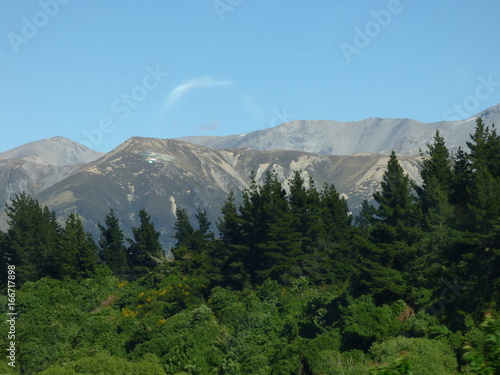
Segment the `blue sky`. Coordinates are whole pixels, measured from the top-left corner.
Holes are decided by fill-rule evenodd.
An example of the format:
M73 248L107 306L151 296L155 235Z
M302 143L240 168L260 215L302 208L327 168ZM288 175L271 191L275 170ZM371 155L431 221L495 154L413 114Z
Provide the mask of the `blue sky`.
M192 135L222 135L254 131L296 119L353 121L371 117L403 117L428 122L467 117L500 102L500 2L496 0L394 0L332 1L215 0L82 1L70 0L5 0L0 3L0 152L42 138L64 136L100 151L108 151L132 136L171 138Z

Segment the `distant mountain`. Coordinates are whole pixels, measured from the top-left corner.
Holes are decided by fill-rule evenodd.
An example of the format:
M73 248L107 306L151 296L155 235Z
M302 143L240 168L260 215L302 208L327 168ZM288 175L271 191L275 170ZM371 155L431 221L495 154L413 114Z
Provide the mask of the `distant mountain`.
M53 137L25 144L10 150L0 153L0 162L4 159L18 159L37 164L61 166L71 165L90 162L105 154L95 151L81 144L72 141L63 137Z
M500 123L500 103L466 120L453 122L445 122L425 123L409 119L392 119L370 118L362 121L346 122L328 121L324 120L318 121L304 120L287 122L276 127L260 130L246 134L222 136L205 136L183 137L178 139L197 144L219 149L232 148L250 148L256 150L292 150L305 151L323 155L347 155L359 153L378 153L389 154L393 149L400 155L419 155L419 149L426 150L426 143L431 143L436 129L439 129L447 144L451 148L465 145L469 139L469 134L474 132L477 117L482 117L486 124Z
M16 193L24 191L32 195L36 195L43 190L68 176L80 167L82 163L87 163L100 157L104 154L62 137L51 138L29 143L4 152L0 153L0 204L2 208L9 199Z

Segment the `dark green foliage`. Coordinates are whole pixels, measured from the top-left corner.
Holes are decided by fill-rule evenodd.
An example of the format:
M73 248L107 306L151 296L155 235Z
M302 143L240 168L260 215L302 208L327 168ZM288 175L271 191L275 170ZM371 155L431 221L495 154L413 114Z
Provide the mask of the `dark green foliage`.
M195 231L191 224L187 211L183 208L177 208L175 213L177 219L174 228L177 231L173 237L177 240L175 247L178 248L181 246L187 246L191 245L191 242Z
M17 271L17 282L21 284L27 281L34 281L44 276L58 277L55 258L58 251L60 230L55 218L55 214L46 207L42 208L37 201L24 192L15 196L10 205L6 209L9 228L1 243L1 258L8 264L16 265ZM4 276L1 283L5 283Z
M174 229L177 231L173 237L177 239L176 246L172 251L176 259L177 270L183 274L200 275L206 275L211 274L212 267L209 263L209 257L211 254L211 249L217 245L214 242L214 234L210 228L211 225L209 221L205 210L199 210L196 216L198 223L198 230L192 226L186 210L184 209L176 209L177 220Z
M112 210L105 216L105 226L98 225L100 231L99 246L99 254L102 262L108 265L114 275L123 278L128 273L127 256L127 250L124 243L124 236L118 219L114 211Z
M376 306L371 296L365 295L358 299L350 302L348 306L342 308L342 330L343 344L344 348L348 350L356 349L367 350L376 341L380 342L396 335L402 331L403 327L401 323L397 318L403 311L405 302L401 301L390 306L388 305Z
M159 241L160 234L155 228L150 217L145 210L140 210L139 214L140 222L140 226L132 229L134 238L129 240L130 244L128 251L128 264L131 269L132 275L139 276L151 271L158 265L163 263L164 259L164 253Z
M61 238L57 253L55 254L56 272L58 278L72 277L79 278L91 277L94 273L98 262L97 247L90 234L85 231L81 219L76 215L72 213L66 221L65 227L61 234Z
M390 156L388 164L381 183L381 191L374 194L374 198L378 205L374 219L374 227L372 230L372 237L378 243L391 243L397 241L402 241L410 245L417 241L419 237L419 225L421 213L413 193L415 185L404 172L397 159L395 152L393 151Z

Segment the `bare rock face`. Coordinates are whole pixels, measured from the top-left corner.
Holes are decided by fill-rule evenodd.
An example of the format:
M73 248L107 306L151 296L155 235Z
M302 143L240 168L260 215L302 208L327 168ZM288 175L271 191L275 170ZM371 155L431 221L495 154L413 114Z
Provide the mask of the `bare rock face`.
M419 155L420 149L426 149L426 144L431 143L437 128L450 148L454 149L460 146L465 146L470 134L474 132L477 117L482 117L486 124L500 123L500 103L464 121L425 123L409 119L393 119L371 118L360 121L350 122L324 121L294 121L285 123L275 127L240 135L232 135L220 137L212 136L201 136L178 138L186 141L215 148L250 148L256 150L274 150L279 149L305 151L323 155L347 155L359 153L379 153L388 154L394 149L398 155L414 156Z

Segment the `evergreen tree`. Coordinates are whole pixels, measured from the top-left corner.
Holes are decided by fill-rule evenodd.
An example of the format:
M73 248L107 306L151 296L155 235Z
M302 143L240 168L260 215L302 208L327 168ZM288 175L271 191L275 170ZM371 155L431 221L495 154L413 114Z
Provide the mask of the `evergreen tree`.
M500 177L500 167L498 161L500 158L500 138L496 131L494 124L491 129L484 124L484 123L481 117L476 120L476 126L474 134L471 134L471 141L466 143L470 150L469 158L473 169L479 169L483 168L488 170L494 177Z
M97 247L92 238L91 234L85 231L83 226L82 219L72 212L67 219L62 233L59 250L55 255L58 277L63 278L67 277L74 278L84 278L91 277L94 273L98 263Z
M235 245L239 240L241 236L241 229L236 205L233 191L231 191L228 196L224 204L221 209L222 216L216 224L220 234L220 238L223 242L227 244L231 244Z
M450 204L451 203L461 210L457 213L460 218L466 208L466 204L469 199L469 194L467 190L472 184L472 170L469 156L460 146L454 157L451 180Z
M419 206L413 193L414 189L414 184L404 172L397 159L394 150L390 156L381 184L381 191L374 194L374 199L379 204L375 211L375 216L371 219L373 223L368 237L358 236L355 240L356 247L361 256L358 262L358 273L354 288L356 294L373 293L378 303L388 303L399 299L408 298L409 291L413 284L411 277L412 263L418 255L416 244L422 237L422 232L419 226L421 219Z
M188 273L192 275L202 275L212 277L213 270L209 261L210 252L214 239L214 234L211 230L211 224L208 218L206 211L199 209L196 218L198 222L198 229L194 229L185 209L176 209L177 219L174 228L177 231L173 237L177 239L176 245L173 251L178 267L182 273Z
M449 201L450 187L452 176L451 160L449 151L446 147L445 143L438 130L436 130L433 144L428 145L427 155L421 163L421 168L422 186L417 189L421 202L421 206L428 225L433 225L429 222L446 220L448 216L452 213L448 202ZM441 216L441 218L436 218L436 216Z
M195 231L191 223L186 209L182 208L177 208L175 213L176 215L176 222L174 226L175 233L173 237L177 240L175 247L176 248L183 246L190 247Z
M354 220L354 225L361 229L361 233L368 233L371 228L374 221L374 217L377 210L371 205L367 199L364 199L362 203L361 209L359 213Z
M124 235L117 217L112 208L105 218L105 227L98 223L98 227L100 231L99 246L99 254L102 262L109 266L115 276L124 277L127 273L127 250L124 243Z
M245 269L248 253L248 248L243 242L241 221L235 203L234 193L231 191L226 200L221 210L222 217L218 220L217 225L220 237L220 241L215 242L210 255L211 261L214 268L214 277L220 284L238 289L242 288L249 278Z
M414 184L403 170L397 159L395 152L393 151L388 162L387 169L383 176L381 183L381 191L375 193L374 198L378 205L375 215L375 223L372 234L377 242L382 243L391 243L396 240L403 241L408 244L412 244L417 240L419 235L420 211L413 192L415 188Z
M60 229L55 219L55 214L46 208L42 208L36 199L34 199L26 193L16 194L10 205L7 205L6 211L8 218L7 222L9 227L1 248L2 258L8 263L16 266L17 282L22 283L29 281L34 281L45 276L54 276L54 266L53 257L56 250Z
M333 242L338 242L345 238L347 238L352 224L352 216L350 215L348 206L346 200L342 197L340 195L333 184L325 184L320 195L320 204L323 209L321 215L327 236L328 241Z
M215 239L215 235L211 229L211 222L209 221L207 213L205 209L199 209L197 215L196 213L196 218L198 222L198 229L194 233L194 238L197 243L195 247L206 250L211 242Z
M127 240L130 242L130 246L128 250L128 263L132 273L135 276L139 276L152 271L155 267L164 262L164 253L159 241L160 234L155 228L150 217L145 210L139 210L140 226L138 227L132 228L134 238Z
M299 224L296 217L291 214L286 192L278 178L276 173L268 171L265 178L256 195L257 206L253 207L259 214L256 228L259 241L255 245L251 251L250 256L251 261L255 255L260 264L254 264L255 275L260 283L269 277L282 280L287 283L301 274L300 263L302 254L300 245L301 235L296 229Z

